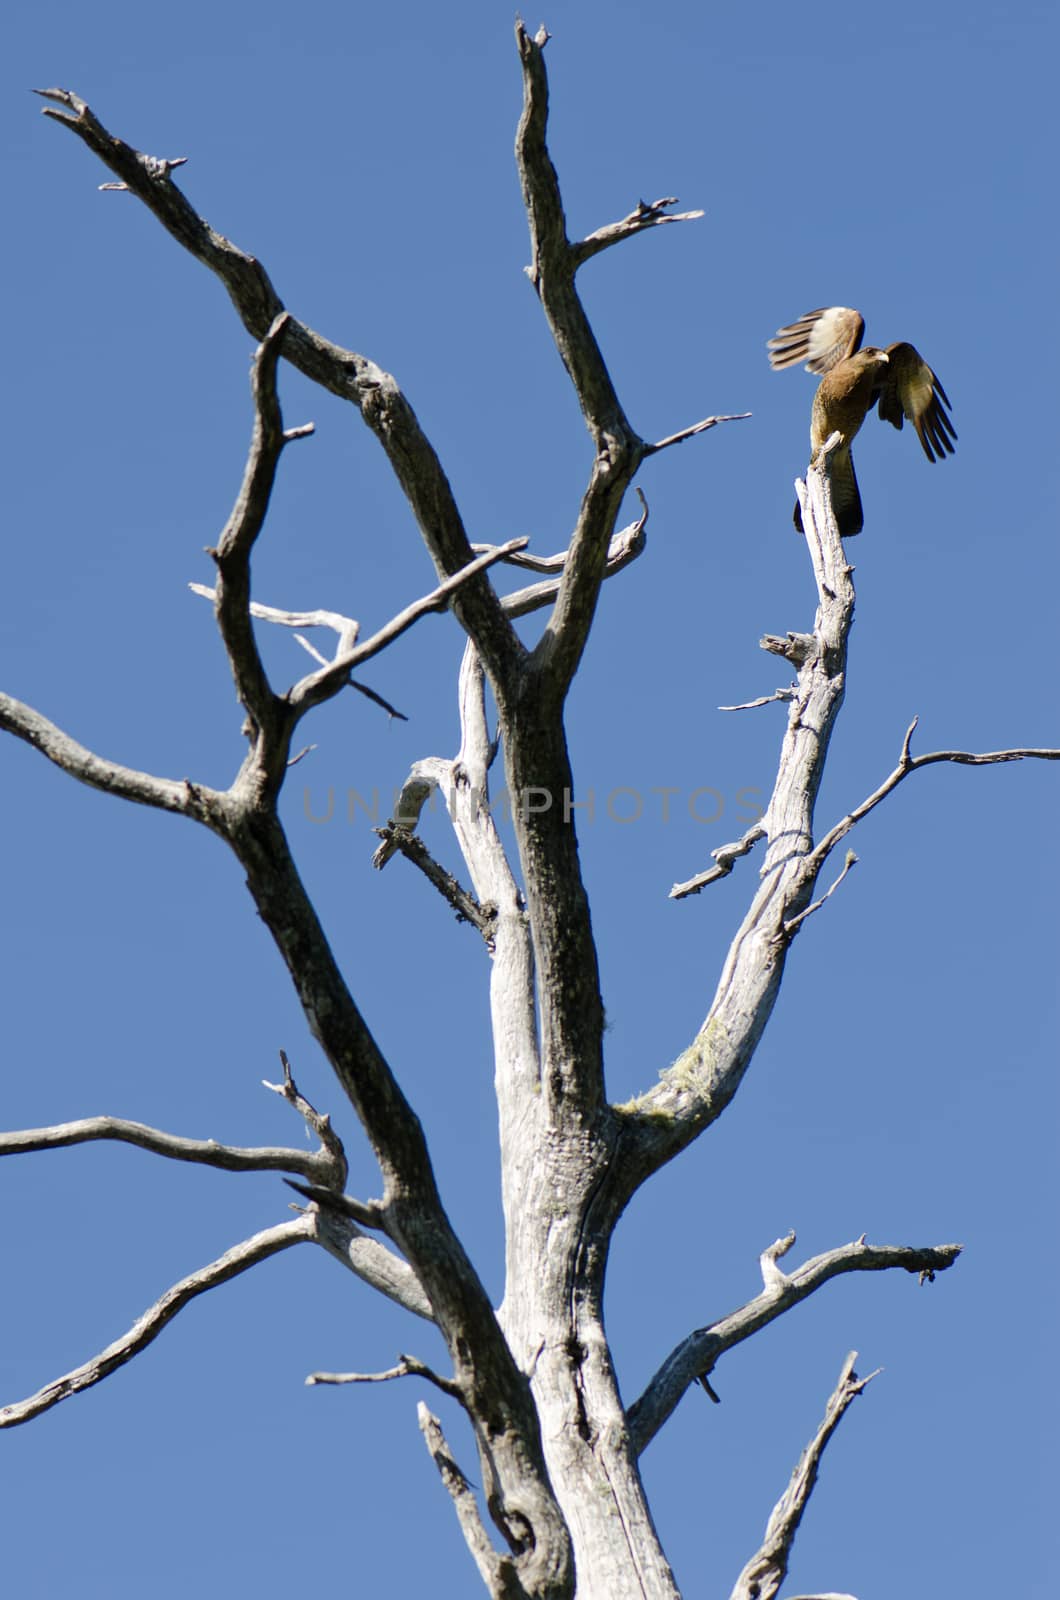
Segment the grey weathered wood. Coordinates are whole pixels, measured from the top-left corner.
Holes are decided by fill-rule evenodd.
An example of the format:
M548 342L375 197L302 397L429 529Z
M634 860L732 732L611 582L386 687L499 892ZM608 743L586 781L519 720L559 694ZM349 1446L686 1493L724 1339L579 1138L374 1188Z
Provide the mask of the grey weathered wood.
M878 1373L874 1372L860 1379L853 1370L857 1352L851 1352L844 1363L835 1389L829 1398L824 1419L800 1457L787 1488L773 1509L762 1545L745 1567L731 1593L730 1600L773 1600L786 1576L793 1541L818 1475L823 1452L849 1405ZM800 1600L854 1600L855 1597L834 1595L802 1596Z

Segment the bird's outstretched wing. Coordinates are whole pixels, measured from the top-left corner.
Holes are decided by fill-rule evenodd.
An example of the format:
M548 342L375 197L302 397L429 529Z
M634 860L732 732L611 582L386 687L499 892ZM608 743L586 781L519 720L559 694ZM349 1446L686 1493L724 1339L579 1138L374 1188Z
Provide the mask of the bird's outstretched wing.
M882 375L883 380L879 395L878 413L881 419L892 423L895 428L901 430L905 416L914 426L928 460L932 462L953 453L957 436L947 409L950 402L936 375L910 343L900 342L888 347L889 362Z
M802 315L797 321L778 330L776 335L767 342L770 364L776 370L804 362L808 371L825 374L860 348L864 330L864 322L860 313L853 309L839 306L818 309Z

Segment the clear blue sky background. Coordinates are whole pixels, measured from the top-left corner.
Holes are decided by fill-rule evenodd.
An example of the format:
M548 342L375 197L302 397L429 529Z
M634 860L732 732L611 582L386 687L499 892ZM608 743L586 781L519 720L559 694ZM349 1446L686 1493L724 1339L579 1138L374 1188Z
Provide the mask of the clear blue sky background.
M581 833L607 991L609 1090L619 1099L648 1086L697 1029L756 876L753 859L703 897L677 906L665 893L747 825L736 792L769 788L785 711L718 714L787 680L757 638L813 622L807 559L789 524L793 477L805 467L811 378L768 371L764 338L810 306L840 302L864 309L872 342L912 339L943 377L961 439L956 458L930 468L911 435L867 424L856 451L868 526L851 550L859 596L847 696L818 813L825 826L877 786L918 713L917 750L1060 744L1055 687L1057 596L1055 9L1042 0L809 8L556 0L551 12L552 145L575 234L667 193L707 214L611 251L583 272L583 294L634 426L658 438L717 410L755 413L646 464L649 550L609 588L569 712L578 784L598 805ZM474 539L528 535L543 553L564 546L590 462L587 436L523 269L528 252L511 149L521 89L507 5L185 4L177 11L47 1L11 13L0 80L5 213L4 560L0 682L107 756L166 775L226 783L240 758L239 716L207 606L190 596L236 491L249 429L248 340L219 286L129 197L96 192L106 175L74 138L40 119L29 86L73 86L115 132L154 155L191 157L179 180L208 220L263 260L294 313L395 372L441 452ZM633 1204L617 1236L607 1313L622 1385L631 1400L675 1341L756 1293L759 1250L793 1226L798 1260L866 1232L876 1242L966 1242L962 1262L929 1289L897 1274L840 1280L721 1363L719 1408L691 1392L643 1462L659 1528L688 1597L725 1596L818 1419L847 1349L886 1371L843 1422L796 1546L792 1589L848 1589L863 1600L1056 1595L1055 1485L1056 767L1027 765L918 774L857 832L860 866L797 941L774 1019L739 1098L721 1122ZM271 1600L325 1580L338 1594L470 1596L479 1583L415 1425L416 1385L307 1391L308 1370L387 1367L400 1349L440 1359L429 1333L310 1249L293 1251L193 1305L133 1367L2 1440L4 1577L22 1599L252 1594ZM84 791L12 740L2 753L5 903L3 1126L34 1126L104 1111L235 1143L300 1141L302 1126L261 1084L286 1046L303 1087L348 1135L354 1193L374 1193L374 1175L229 856L192 826ZM368 821L344 819L346 791L390 793L416 757L456 751L457 624L433 617L365 676L411 717L397 725L353 695L315 715L316 752L292 773L285 819L356 995L429 1130L445 1200L487 1282L499 1291L502 1260L483 950L403 861L374 875ZM0 1400L16 1400L113 1340L167 1285L288 1212L279 1178L207 1173L124 1148L90 1147L3 1162ZM431 568L377 446L350 409L286 373L287 423L316 420L317 438L289 451L255 572L257 597L286 607L336 607L374 627L431 584ZM306 664L291 639L268 638L269 662L283 682ZM612 821L606 797L622 786L645 798L639 821ZM686 802L702 786L718 791L724 814L697 823ZM457 861L441 817L427 831L439 855Z

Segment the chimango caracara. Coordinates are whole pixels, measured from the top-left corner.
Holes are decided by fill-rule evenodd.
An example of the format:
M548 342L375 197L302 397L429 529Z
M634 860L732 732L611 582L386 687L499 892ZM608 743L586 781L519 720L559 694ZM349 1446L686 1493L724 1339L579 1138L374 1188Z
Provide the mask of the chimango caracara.
M840 534L846 538L862 531L863 514L850 446L868 412L878 401L878 415L900 430L906 417L912 424L930 463L953 452L956 433L946 409L950 404L939 380L911 343L895 343L886 348L860 348L865 326L860 312L843 306L813 310L779 331L767 344L771 366L777 370L805 361L807 371L824 374L814 399L811 418L811 443L814 455L835 430L843 439L831 457L832 502ZM794 525L802 532L801 510L796 503Z

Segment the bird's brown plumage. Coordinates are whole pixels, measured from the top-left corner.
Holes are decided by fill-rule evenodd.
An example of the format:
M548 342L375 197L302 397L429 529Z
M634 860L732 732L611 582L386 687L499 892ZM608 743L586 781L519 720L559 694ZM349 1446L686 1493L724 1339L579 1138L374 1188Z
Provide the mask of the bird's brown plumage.
M769 360L776 370L804 362L808 370L822 375L811 413L811 443L815 454L835 430L843 436L831 459L833 506L841 536L848 537L860 532L864 519L849 445L873 405L878 402L878 415L900 430L908 417L930 462L953 452L956 435L948 413L949 399L934 373L912 345L901 341L882 350L874 347L860 348L865 324L859 312L843 306L812 310L768 340ZM794 522L801 532L801 512L796 504Z

